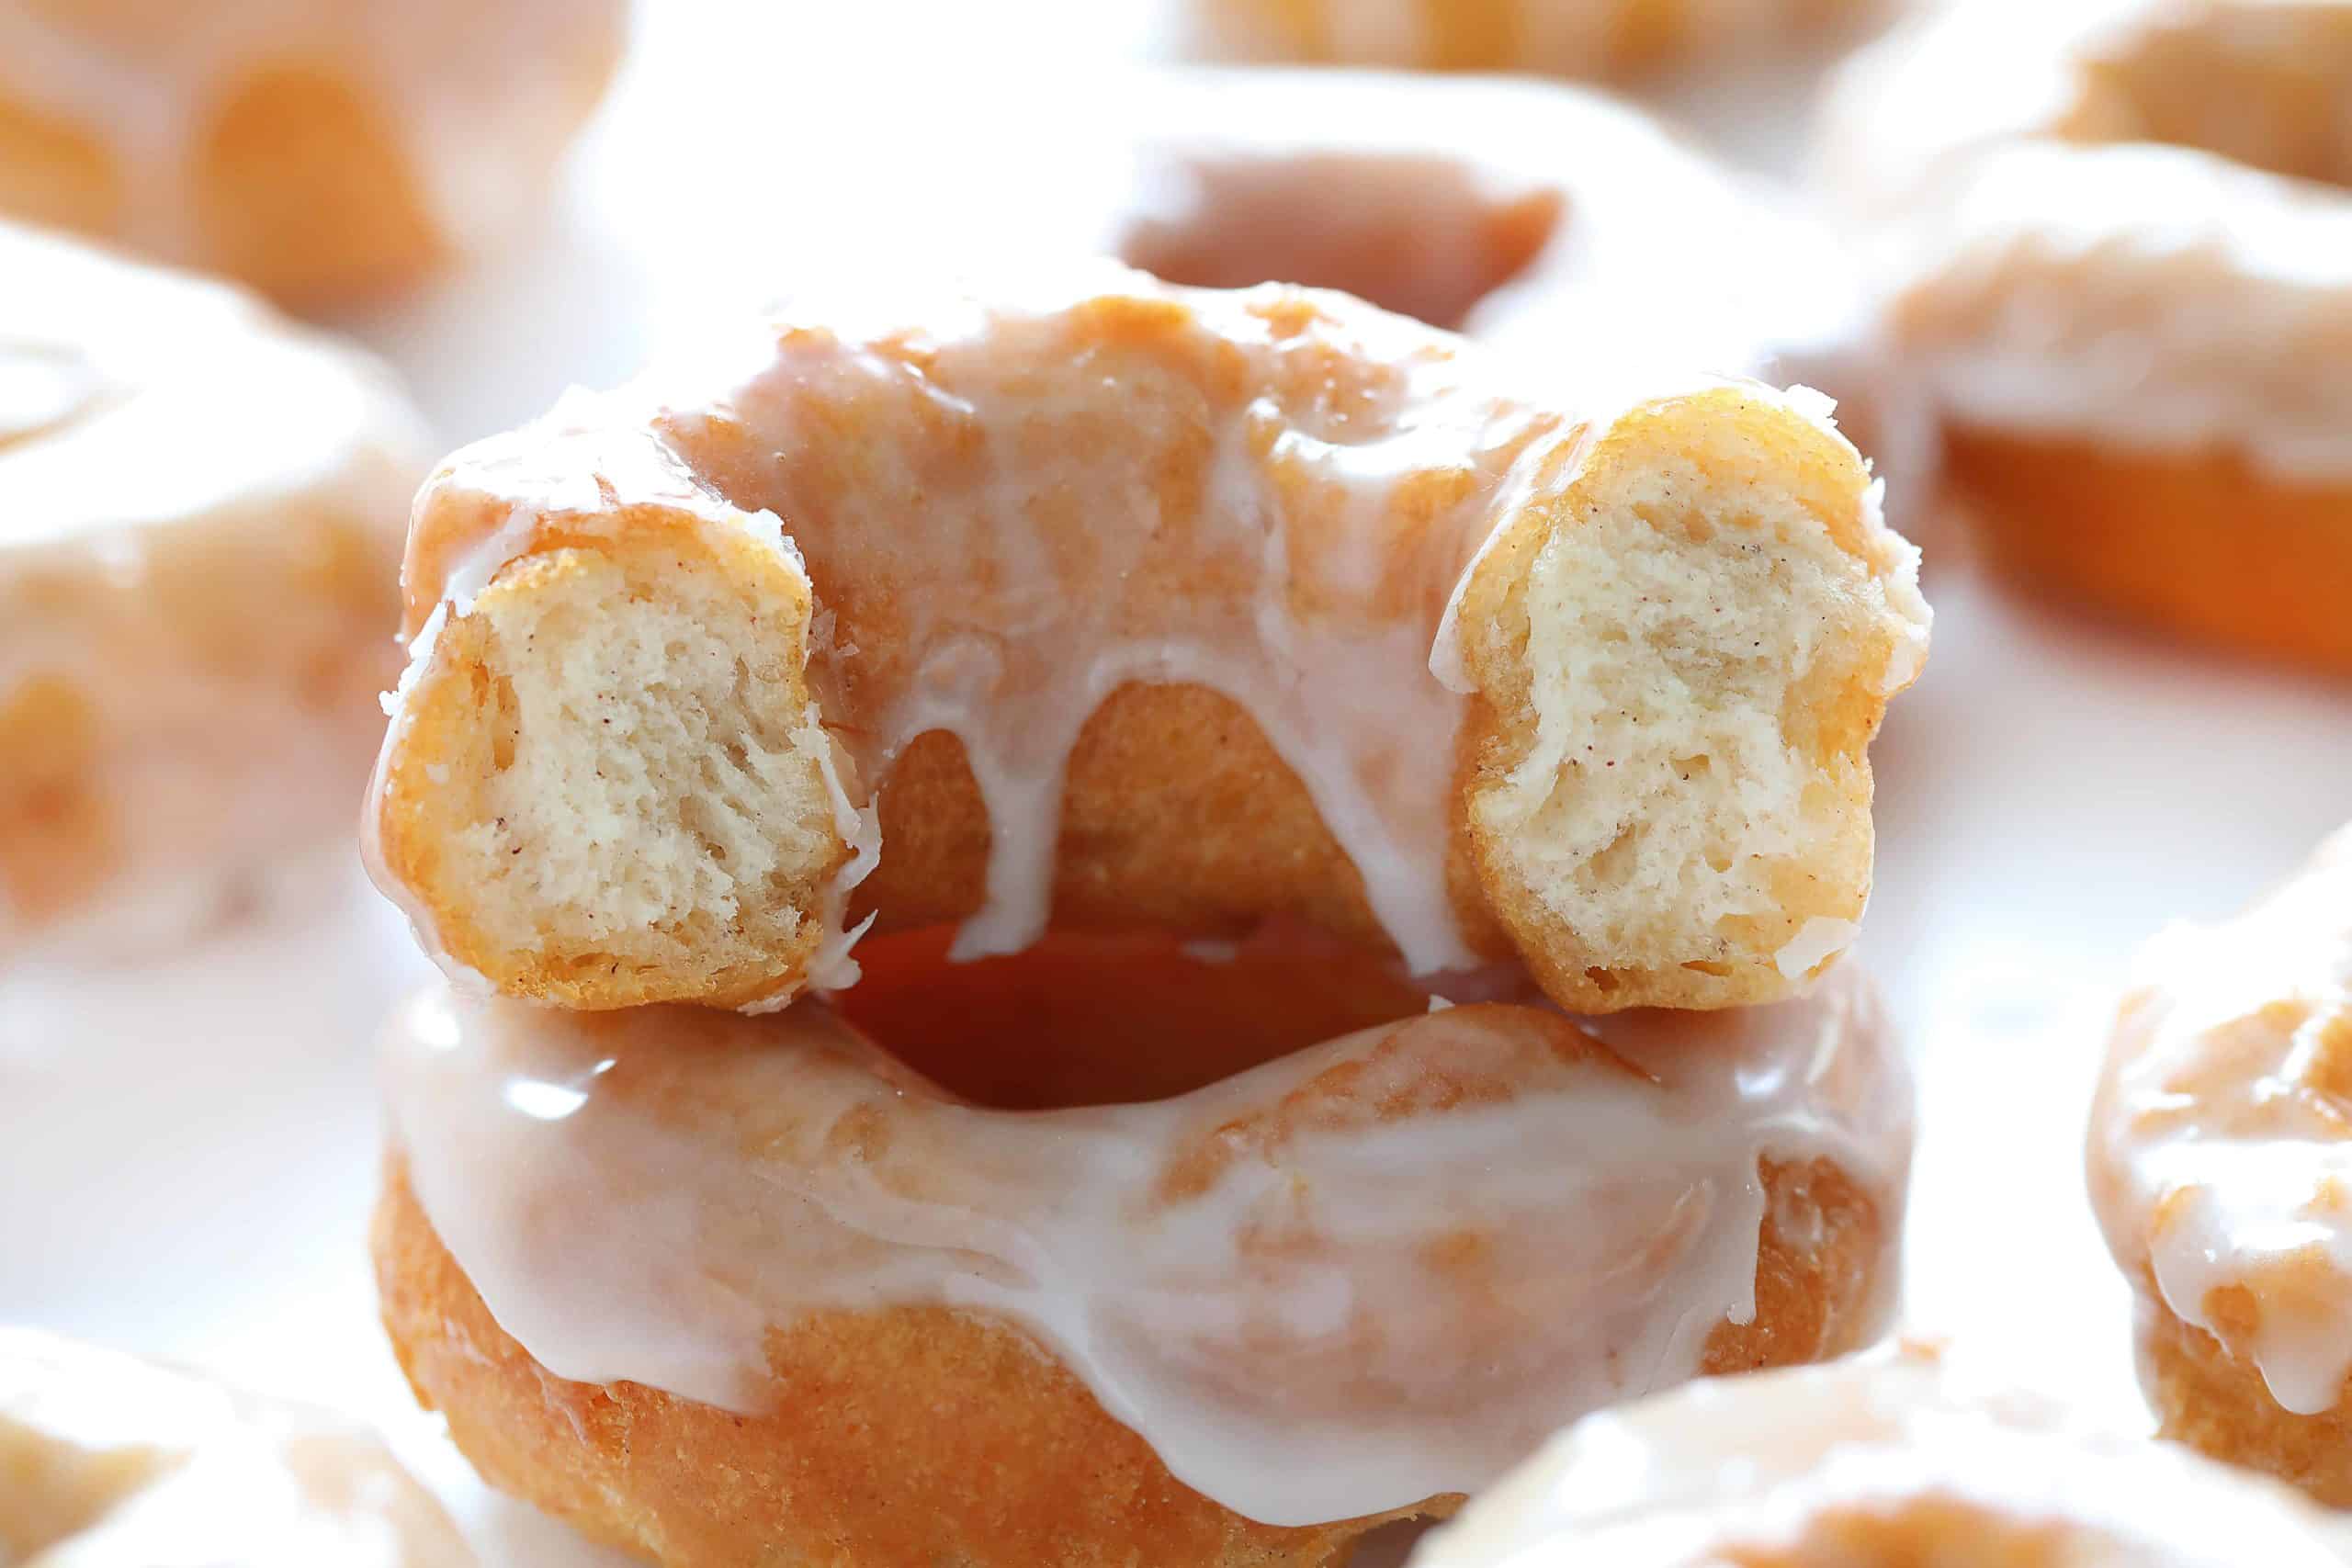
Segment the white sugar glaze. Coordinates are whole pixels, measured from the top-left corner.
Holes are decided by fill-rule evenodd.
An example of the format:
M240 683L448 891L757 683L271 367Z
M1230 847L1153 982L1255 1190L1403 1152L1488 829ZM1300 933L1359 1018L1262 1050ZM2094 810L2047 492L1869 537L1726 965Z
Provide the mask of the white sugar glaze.
M2145 1267L2167 1308L2182 1321L2214 1333L2257 1368L2274 1398L2288 1411L2307 1415L2335 1408L2352 1368L2352 829L2335 835L2294 880L2236 919L2216 927L2174 927L2149 945L2138 987L2120 1015L2090 1137L2091 1184L2110 1247L2129 1270ZM2260 1315L2251 1338L2226 1332L2215 1314L2215 1292L2248 1292Z
M2045 1398L1945 1367L1934 1351L1908 1346L1834 1364L1702 1381L1635 1405L1586 1417L1420 1546L1413 1568L1523 1568L1566 1562L1639 1568L1756 1562L1781 1568L1896 1562L2058 1563L2145 1568L2340 1568L2352 1533L2278 1484L2236 1472L2178 1447L2092 1427ZM1873 1524L1892 1545L1883 1557L1871 1550Z
M2352 37L2352 8L2340 0L2093 0L2065 6L1959 6L1867 49L1847 66L1824 118L1823 175L1857 217L1873 288L1888 300L1885 354L1948 417L1986 428L2079 434L2148 451L2236 450L2283 476L2332 480L2352 477L2352 193L2335 185L2269 173L2197 148L2135 141L2129 115L2106 103L2096 73L2184 35L2203 39L2219 61L2288 57L2324 71L2323 56L2297 57L2297 27L2330 20ZM2263 118L2222 104L2209 118L2220 135Z
M1445 880L1464 692L1447 615L1482 550L1535 490L1564 487L1628 400L1580 420L1491 392L1497 364L1412 323L1351 311L1363 370L1332 369L1312 400L1295 389L1329 354L1329 337L1291 337L1262 311L1271 295L1187 291L1183 302L1229 344L1219 370L1294 388L1210 419L1181 399L1106 408L1080 373L1057 374L1046 396L1032 367L1066 360L1068 279L1032 277L987 306L956 293L953 310L878 313L873 294L805 303L612 394L572 393L537 425L469 447L426 503L480 503L497 524L434 561L442 597L411 650L413 672L431 660L432 634L564 513L658 504L763 543L811 587L833 646L811 649L825 723L864 781L882 780L907 743L935 728L961 738L992 827L985 905L964 927L959 956L1017 951L1046 928L1066 765L1083 724L1108 694L1127 682L1198 682L1249 712L1298 778L1363 878L1371 908L1412 968L1426 973L1475 964ZM903 454L837 435L845 411L871 405L887 428L952 428L965 437L953 473L912 472ZM1891 687L1916 672L1927 620L1906 565L1886 588L1920 631L1887 672ZM1142 451L1198 475L1204 503L1173 516ZM1826 426L1830 404L1814 392L1749 389ZM1315 509L1331 525L1293 529L1288 497L1300 491L1338 500ZM868 829L834 901L873 863ZM379 873L436 953L429 917ZM958 322L914 335L904 319ZM1104 265L1107 285L1137 276ZM1690 377L1650 397L1704 385Z
M1908 1077L1864 980L1846 966L1805 1000L1711 1015L1623 1013L1589 1026L1617 1056L1557 1055L1559 1015L1530 1008L1455 1006L1317 1045L1173 1100L1016 1114L958 1104L909 1073L814 999L767 1020L669 1008L582 1016L430 992L401 1015L387 1042L389 1101L413 1188L435 1229L503 1327L556 1375L595 1383L628 1379L733 1410L762 1406L767 1328L806 1310L941 1303L1001 1315L1034 1334L1188 1484L1252 1517L1283 1525L1354 1517L1486 1483L1561 1419L1690 1377L1715 1326L1751 1320L1765 1194L1758 1162L1831 1160L1873 1200L1883 1256L1872 1259L1869 1328L1888 1305L1911 1137ZM1792 1247L1819 1229L1801 1179L1780 1190ZM1476 1269L1449 1267L1463 1242L1475 1240Z
M189 175L190 161L228 96L260 72L291 63L324 67L356 85L401 141L434 217L447 232L470 242L527 209L578 118L573 104L584 85L597 81L625 24L625 0L246 0L234 4L155 6L148 0L25 0L0 6L0 96L95 139L114 156L123 186L118 238L170 260L200 261L205 252Z
M236 1393L188 1374L23 1329L0 1328L0 1560L34 1568L154 1568L158 1564L237 1564L248 1568L469 1568L475 1560L447 1517L370 1431L327 1413Z

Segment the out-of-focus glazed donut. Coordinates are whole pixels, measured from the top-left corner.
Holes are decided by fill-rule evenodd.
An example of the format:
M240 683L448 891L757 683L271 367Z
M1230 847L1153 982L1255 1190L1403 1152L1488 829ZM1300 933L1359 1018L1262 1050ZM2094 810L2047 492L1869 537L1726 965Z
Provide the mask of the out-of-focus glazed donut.
M1227 60L1391 66L1454 71L1531 72L1581 77L1626 77L1687 63L1736 60L1768 53L1852 26L1880 7L1873 0L1190 0L1186 44L1192 51Z
M2095 1428L2050 1400L1948 1370L1937 1351L1911 1346L1834 1365L1695 1382L1639 1404L1587 1417L1419 1546L1412 1568L1513 1568L1560 1562L1623 1568L2055 1568L2055 1564L2144 1568L2335 1568L2352 1558L2352 1531L2285 1489L2165 1445Z
M1711 1014L1620 1013L1589 1024L1520 1001L1441 1007L1361 953L1248 949L1215 963L1128 938L1055 938L1023 954L943 970L943 944L923 936L878 939L868 977L841 1001L910 1034L911 1056L992 1089L1012 1111L964 1101L877 1049L849 1017L813 998L765 1019L661 1007L591 1015L434 993L402 1015L387 1052L394 1143L375 1248L387 1328L418 1393L488 1479L588 1530L676 1567L768 1561L1322 1564L1382 1519L1445 1510L1568 1414L1696 1374L1822 1358L1868 1342L1890 1301L1910 1131L1906 1076L1859 975L1843 966L1805 1000ZM1170 1060L1211 1075L1403 1005L1406 1013L1206 1085L1169 1080ZM1035 1110L1043 1096L1101 1100L1132 1084L1186 1092L1157 1102ZM1134 1050L1080 1035L1097 1018L1140 1034Z
M622 44L624 0L257 0L193 5L154 0L6 0L0 4L0 213L118 241L164 259L227 275L292 303L325 303L406 283L535 207L560 155L601 94Z
M163 1563L240 1564L254 1568L471 1568L474 1559L442 1510L369 1431L323 1411L238 1394L191 1375L22 1328L0 1327L0 1560L22 1568L151 1568Z
M1670 365L1781 383L1811 378L1855 326L1860 293L1830 236L1786 213L1638 109L1596 92L1539 82L1410 76L1365 72L1236 70L1150 73L1119 85L1123 113L1137 130L1131 168L1121 168L1106 243L1126 261L1170 282L1227 288L1275 281L1339 289L1540 364L1551 377L1583 376L1597 383ZM1724 246L1737 246L1741 265L1722 265Z
M380 720L374 695L398 666L387 635L397 620L396 568L408 491L425 466L422 426L383 368L355 352L292 328L238 290L135 265L37 231L0 225L0 952L86 917L103 917L110 935L160 935L209 915L243 880L345 833Z
M1460 340L1330 293L1182 290L1109 266L998 295L805 307L718 344L715 362L565 403L543 422L460 452L419 498L405 577L413 649L370 807L379 885L407 906L428 943L506 992L594 1009L670 998L759 1005L848 978L845 931L867 909L899 929L965 920L964 953L1012 951L1056 922L1235 938L1269 917L1296 917L1439 971L1518 950L1564 1006L1721 1005L1786 995L1851 940L1871 880L1869 738L1924 657L1927 621L1910 547L1883 526L1863 462L1809 402L1745 384L1698 385L1598 412L1535 395Z
M2101 0L2041 7L1951 6L1942 19L1894 35L1854 61L1825 121L1824 168L1863 227L1883 306L1882 356L1941 423L1946 493L1973 524L1989 561L2025 584L2180 635L2344 674L2352 668L2352 126L2340 107L2352 92L2352 5L2341 0Z
M2090 1188L2110 1248L2138 1294L2142 1378L2168 1433L2219 1458L2277 1473L2335 1506L2352 1502L2352 829L2336 833L2294 879L2234 920L2217 927L2170 929L2145 953L2144 981L2121 1006L2089 1132Z

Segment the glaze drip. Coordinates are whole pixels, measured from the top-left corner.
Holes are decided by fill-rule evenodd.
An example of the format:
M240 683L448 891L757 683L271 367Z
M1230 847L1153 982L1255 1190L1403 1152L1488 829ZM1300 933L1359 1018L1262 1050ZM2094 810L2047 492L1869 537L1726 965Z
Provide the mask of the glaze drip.
M2252 1362L2282 1408L2307 1416L2336 1408L2352 1369L2352 832L2338 832L2299 877L2237 919L2214 928L2174 927L2151 944L2117 1027L2091 1137L2091 1184L2111 1249L2129 1265L2142 1258L2165 1308Z

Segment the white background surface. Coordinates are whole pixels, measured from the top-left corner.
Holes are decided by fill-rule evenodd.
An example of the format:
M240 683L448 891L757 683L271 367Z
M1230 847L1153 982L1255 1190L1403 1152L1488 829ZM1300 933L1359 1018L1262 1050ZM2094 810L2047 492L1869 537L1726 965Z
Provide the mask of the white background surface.
M2352 807L2352 691L2178 652L2022 605L1934 555L1928 586L1939 614L1933 659L1879 741L1880 889L1859 953L1884 984L1919 1063L1922 1122L1907 1271L1909 1323L1954 1336L2126 1421L2144 1421L2129 1373L2128 1296L2097 1240L2081 1191L2081 1118L2106 1020L2135 944L2168 918L2218 918L2279 876ZM251 1386L345 1404L376 1417L460 1515L490 1563L617 1562L481 1487L406 1395L375 1325L362 1238L379 1152L368 1039L392 999L426 974L403 931L351 872L322 900L266 928L132 971L0 975L0 1315L206 1365ZM1109 4L709 6L658 6L564 198L530 240L410 305L351 324L401 366L451 445L538 412L569 380L605 385L627 375L661 339L840 261L921 268L1039 242L1097 130L1057 108L1061 90L1151 46L1152 18ZM1793 141L1785 118L1748 120L1700 95L1743 162L1772 164ZM1017 168L984 151L1014 120L1068 152Z

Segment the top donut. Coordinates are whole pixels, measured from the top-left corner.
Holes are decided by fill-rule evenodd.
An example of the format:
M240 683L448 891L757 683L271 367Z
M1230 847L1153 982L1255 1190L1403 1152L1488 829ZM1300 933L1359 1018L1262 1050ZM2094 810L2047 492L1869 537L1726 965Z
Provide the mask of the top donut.
M1600 414L1532 393L1463 340L1340 296L1272 286L1235 293L1173 288L1109 265L883 312L863 299L807 302L683 365L459 452L419 497L405 577L413 648L369 807L377 876L446 959L509 993L593 1010L664 999L762 1006L854 977L847 942L868 918L899 928L961 920L963 953L1012 951L1055 922L1232 937L1272 918L1300 919L1435 972L1518 954L1562 1005L1723 1007L1785 995L1846 947L1871 882L1869 739L1926 651L1914 551L1882 524L1866 465L1810 401L1744 383L1688 384Z

